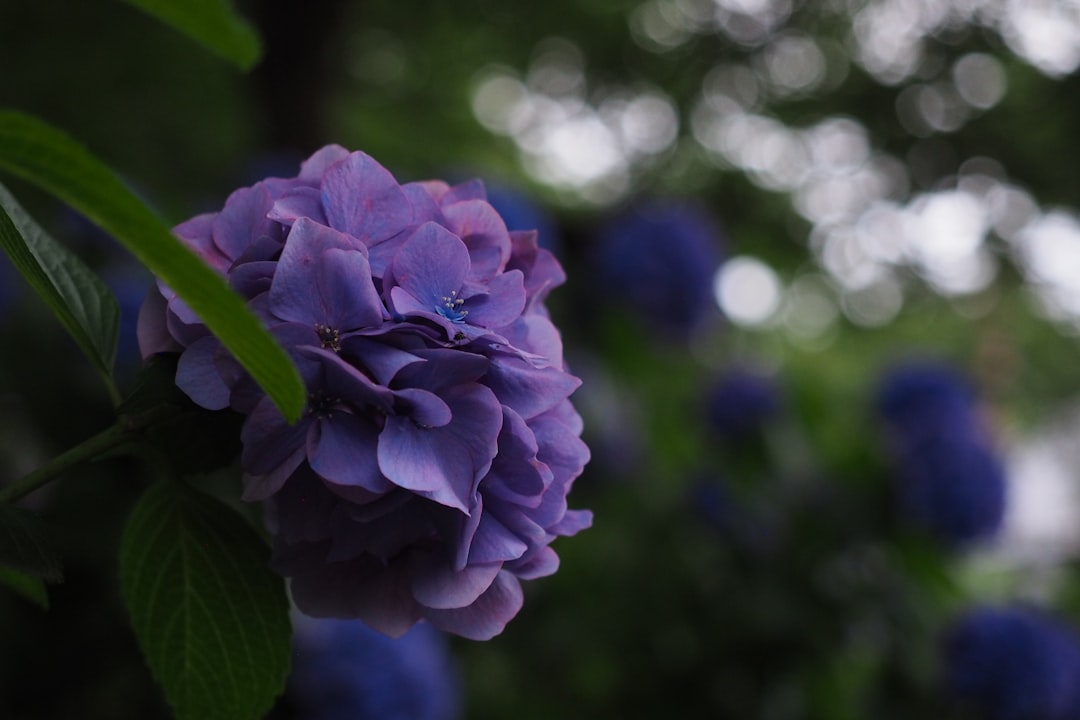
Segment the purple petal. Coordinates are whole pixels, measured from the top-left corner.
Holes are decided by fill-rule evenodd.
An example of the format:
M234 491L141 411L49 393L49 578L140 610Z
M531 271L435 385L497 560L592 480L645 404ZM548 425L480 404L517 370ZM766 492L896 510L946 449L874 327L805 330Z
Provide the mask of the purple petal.
M144 360L155 354L165 352L176 352L184 349L169 333L165 320L167 311L167 302L157 287L152 286L149 290L139 312L137 323L137 335L140 351Z
M419 228L402 245L394 256L393 265L394 280L406 291L422 304L427 303L427 312L433 312L444 303L443 297L450 297L459 291L469 270L469 258L467 249L461 240L444 228L433 223L426 223Z
M576 534L582 530L592 527L593 517L592 511L586 510L568 510L560 521L549 529L553 533L562 536L571 536Z
M411 570L413 575L412 588L413 596L420 604L430 608L445 609L462 608L475 602L491 585L500 571L502 563L494 563L470 565L461 570L454 570L443 555L434 552L418 553L413 554Z
M523 418L530 419L558 405L580 386L580 380L556 368L537 368L523 360L506 354L491 358L491 365L484 382L494 390L502 402L517 411Z
M520 316L525 304L525 294L521 271L514 270L497 276L491 281L486 294L467 298L464 306L469 312L468 323L492 329L501 328L511 323Z
M392 411L394 402L393 391L376 384L362 372L348 363L337 354L321 348L309 347L299 347L296 352L302 357L318 361L325 378L326 390L341 400L359 407L370 407L387 414Z
M488 640L502 632L508 622L519 612L523 602L523 595L519 581L506 571L502 571L497 576L494 582L476 601L467 607L449 610L425 609L423 614L435 627L473 640Z
M327 224L320 191L315 187L299 186L288 191L275 201L268 213L269 218L289 227L302 218L306 218L323 225Z
M527 550L528 546L490 513L483 513L469 549L468 562L473 563L505 562L520 558Z
M553 367L559 369L564 367L563 347L559 331L547 317L534 313L521 316L509 326L501 328L500 331L513 347L532 354L531 363L538 367Z
M261 236L272 235L275 231L275 223L266 216L273 204L273 200L267 187L261 182L249 188L244 188L234 191L226 201L225 206L215 219L212 230L214 243L227 258L234 260L241 256L249 245Z
M519 564L508 563L506 569L520 579L531 580L552 575L558 570L560 563L557 553L551 547L543 547L526 561Z
M321 187L323 204L330 226L346 233L372 246L395 235L408 225L412 217L412 206L393 176L370 156L360 152L355 152L327 169Z
M484 200L471 200L445 205L442 209L447 219L447 227L464 242L469 251L471 263L470 281L488 282L505 268L511 254L511 239L504 222L495 209Z
M412 219L409 225L418 226L428 222L435 222L439 224L445 224L445 219L426 183L419 183L413 182L400 186L403 192L409 200L412 207Z
M245 470L254 475L261 475L269 473L287 461L297 450L305 447L307 433L311 424L310 416L306 415L294 425L288 424L269 398L263 398L245 420L241 430L241 439L243 446L241 462Z
M325 323L327 310L324 298L316 289L319 262L324 253L330 249L357 250L358 246L351 238L330 228L320 225L306 218L301 218L294 226L285 245L270 291L270 306L275 315L281 319L302 323ZM370 285L369 276L365 277Z
M244 473L243 478L244 490L240 498L246 502L255 502L269 498L287 485L289 480L301 465L306 457L305 449L301 446L267 473L259 475Z
M409 352L359 336L353 336L343 340L341 354L366 369L378 385L388 386L393 378L404 368L415 363L427 362L422 358Z
M538 444L533 432L516 412L504 405L504 418L498 441L498 453L493 461L489 476L485 478L482 487L484 492L502 500L535 509L540 503L542 494L552 481L552 471L537 458Z
M214 336L207 336L195 342L182 353L179 359L175 379L176 385L182 390L198 405L209 410L220 410L229 406L230 389L225 383L215 364L215 356L221 344Z
M465 201L476 200L486 200L486 189L482 180L475 178L448 188L443 192L438 199L441 205L444 206Z
M318 150L301 164L298 179L309 184L318 185L329 168L336 163L348 157L349 151L340 145L330 144Z
M405 415L422 428L432 428L444 426L452 420L452 414L450 408L443 400L433 393L419 388L407 388L395 392L395 411L400 415Z
M319 567L313 572L293 577L290 586L292 597L298 608L306 614L317 617L359 618L372 628L392 637L401 637L420 617L420 609L411 594L409 579L404 567L399 568L393 565L385 567L370 557L349 562L335 563Z
M378 430L370 421L343 411L338 411L316 422L315 431L308 436L307 453L312 470L325 480L335 484L360 487L373 493L385 493L393 487L382 475L379 470L376 455L378 436Z
M278 264L276 261L263 260L250 262L235 266L230 272L228 278L230 286L239 294L250 299L269 290Z
M453 420L441 428L420 428L409 418L389 416L379 441L379 464L385 476L399 486L447 506L467 512L479 480L488 470L497 450L497 437L502 421L501 409L496 398L483 386L474 386L454 398L446 398L453 414Z

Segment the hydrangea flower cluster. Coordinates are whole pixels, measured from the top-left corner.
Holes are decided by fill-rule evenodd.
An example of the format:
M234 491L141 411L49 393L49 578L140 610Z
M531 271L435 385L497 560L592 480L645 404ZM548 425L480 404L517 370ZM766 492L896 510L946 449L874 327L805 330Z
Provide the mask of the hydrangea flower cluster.
M591 513L567 509L566 496L590 455L580 439L581 421L568 398L580 383L564 368L561 339L543 303L549 292L566 279L562 269L531 232L509 232L477 180L452 187L437 181L402 184L368 155L328 145L303 163L297 178L271 178L232 193L222 211L198 216L174 228L177 235L240 293L295 360L310 393L307 411L292 427L180 298L162 283L148 298L140 314L139 340L144 357L163 352L180 352L176 382L196 403L210 410L230 407L246 416L241 433L245 500L267 502L269 523L275 535L274 567L289 578L293 600L303 612L318 617L359 618L380 632L399 637L421 618L448 632L482 640L499 633L523 603L520 581L554 573L559 563L550 541L590 526Z
M925 361L896 367L883 377L878 391L877 408L888 430L893 452L899 464L899 493L902 507L909 517L948 544L958 546L991 536L1001 527L1006 505L1006 485L1004 467L977 413L974 394L963 378L946 365Z
M297 614L294 618L292 669L289 678L288 696L297 716L309 720L455 720L460 717L463 703L460 677L444 635L429 624L419 623L399 638L389 638L369 628L359 620L314 619Z
M955 622L945 641L946 687L952 696L977 708L988 720L1071 720L1080 716L1080 642L1072 629L1044 613L1026 607L986 608L972 609Z
M687 202L645 200L636 203L606 224L600 231L593 253L593 268L598 287L606 299L615 298L627 309L640 316L646 324L675 336L684 336L696 330L706 319L710 310L718 312L712 291L714 275L721 262L719 230L704 208Z

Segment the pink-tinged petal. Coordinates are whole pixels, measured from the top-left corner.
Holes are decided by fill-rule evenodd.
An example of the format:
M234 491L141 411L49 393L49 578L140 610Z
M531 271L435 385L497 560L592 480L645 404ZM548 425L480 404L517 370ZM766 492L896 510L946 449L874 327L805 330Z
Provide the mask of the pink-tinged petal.
M215 364L215 356L221 344L215 337L209 335L195 342L182 353L179 359L175 379L176 385L182 390L198 405L209 410L221 410L229 406L230 389L224 381Z
M520 584L509 572L501 571L493 583L476 601L467 607L449 610L424 609L423 614L436 628L474 640L487 640L501 633L507 624L519 611L523 603L523 595Z
M439 224L445 224L445 218L436 201L433 197L427 183L418 183L414 182L400 186L403 192L409 200L412 207L412 219L409 225L418 226L428 222L435 222Z
M451 302L460 289L469 271L469 258L467 249L460 239L444 228L433 223L426 223L416 230L402 245L394 256L393 269L395 281L422 304L427 304L426 312L435 312L447 302Z
M158 288L152 286L149 291L140 309L137 322L137 337L141 354L144 360L157 353L170 352L178 352L184 348L169 333L166 323L167 303Z
M443 400L433 393L419 388L406 388L395 392L395 410L396 414L409 417L413 422L422 428L434 428L443 426L451 422L452 416L450 408Z
M307 453L311 469L326 481L340 485L359 487L373 493L386 493L394 486L383 477L379 469L376 456L378 437L378 430L370 421L340 410L317 422L313 433L308 436Z
M476 200L486 200L486 189L482 180L475 178L448 188L439 198L440 204L444 206L465 201Z
M531 580L552 575L559 569L560 560L556 552L550 547L542 547L529 559L519 564L508 563L506 569L511 572L517 577L524 580Z
M551 290L565 282L566 276L559 262L551 252L544 248L538 248L535 231L510 232L513 251L506 269L518 269L524 272L529 311L541 304Z
M450 189L450 186L445 182L441 180L428 180L410 183L402 187L413 186L417 186L422 189L429 195L431 199L437 203L442 201L441 200Z
M326 171L334 164L348 157L349 151L340 145L330 144L318 150L301 164L298 179L306 184L319 185Z
M218 213L205 213L196 216L175 226L172 231L186 244L203 246L211 242L213 223Z
M500 331L513 347L531 354L530 363L537 367L553 367L559 369L564 368L563 347L559 331L547 317L535 313L521 316L509 326L501 328Z
M356 238L371 246L392 237L408 225L412 217L412 205L391 174L371 157L361 152L354 152L328 169L324 175L321 187L323 204L329 225Z
M326 225L327 221L322 203L322 197L320 192L316 187L300 186L288 191L275 201L268 213L268 218L287 226L293 226L300 218L307 218L319 224Z
M511 239L504 222L496 210L484 200L469 200L443 206L442 210L447 220L447 227L464 242L468 249L471 263L470 280L483 283L488 282L504 269L511 255Z
M446 609L462 608L473 603L489 588L501 569L502 563L494 563L470 565L461 570L454 570L445 557L435 552L417 552L413 554L411 567L413 596L420 604L429 608Z
M507 326L520 316L525 305L525 295L522 272L514 270L497 276L489 283L487 294L467 298L464 304L464 309L468 310L467 321L471 324L487 328L497 329Z
M261 182L249 188L244 188L234 191L226 201L225 205L214 221L212 230L214 245L227 257L232 261L242 255L250 244L260 237L276 233L275 223L266 216L274 203L267 186Z
M318 224L306 218L301 218L294 226L287 241L271 286L269 297L270 306L276 317L300 323L310 323L325 322L326 308L324 300L316 290L316 276L320 259L327 250L359 250L358 246L353 239L330 228Z

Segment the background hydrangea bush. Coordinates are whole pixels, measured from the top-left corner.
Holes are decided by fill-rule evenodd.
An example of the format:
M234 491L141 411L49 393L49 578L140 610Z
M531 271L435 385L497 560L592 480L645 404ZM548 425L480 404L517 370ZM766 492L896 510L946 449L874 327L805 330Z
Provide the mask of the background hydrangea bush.
M0 602L0 718L288 719L340 715L489 719L723 717L787 720L1061 718L1076 714L1080 531L1076 473L1079 182L1068 161L1076 143L1080 21L1060 3L865 0L823 3L680 0L503 4L466 0L422 13L396 3L248 3L130 0L120 3L0 4L0 62L6 72L0 118Z

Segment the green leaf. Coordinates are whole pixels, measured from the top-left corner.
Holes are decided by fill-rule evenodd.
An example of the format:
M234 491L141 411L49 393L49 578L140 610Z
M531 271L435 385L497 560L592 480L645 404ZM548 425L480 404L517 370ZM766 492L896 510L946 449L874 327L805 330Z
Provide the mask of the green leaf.
M0 585L5 585L31 602L44 609L48 609L49 604L47 591L43 580L13 569L0 566Z
M35 183L71 205L125 245L145 266L179 295L255 379L290 422L298 418L306 403L306 392L299 373L283 349L260 324L241 298L229 288L224 278L210 268L176 238L159 218L123 185L113 173L70 137L30 116L11 111L0 111L0 166Z
M260 42L257 34L250 24L235 13L226 0L125 0L130 4L155 17L198 42L211 51L236 65L243 70L249 70L261 56Z
M0 505L0 566L8 567L51 582L58 582L62 579L61 562L59 556L54 549L54 545L44 524L36 514L10 505Z
M0 245L23 276L54 313L64 327L95 366L106 378L111 377L116 351L119 326L119 308L115 297L106 285L76 256L42 230L23 209L4 186L0 183Z
M290 627L284 582L269 569L269 548L237 513L209 496L179 482L162 482L150 488L135 506L125 530L120 555L121 582L135 634L148 664L179 720L241 720L262 718L284 687L290 656Z

